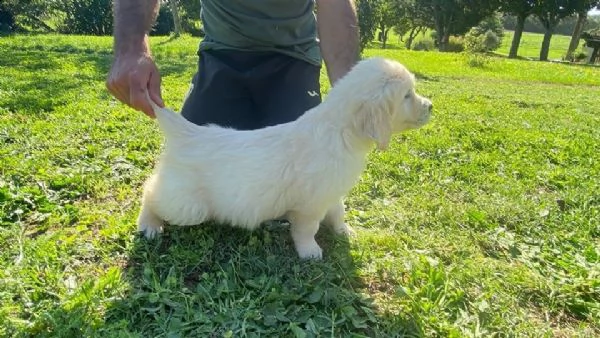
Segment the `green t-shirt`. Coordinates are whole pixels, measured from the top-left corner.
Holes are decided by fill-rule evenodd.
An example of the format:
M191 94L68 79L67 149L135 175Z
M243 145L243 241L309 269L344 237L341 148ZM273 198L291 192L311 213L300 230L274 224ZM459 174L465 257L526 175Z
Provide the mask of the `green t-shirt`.
M314 0L202 0L202 11L201 15L206 35L200 45L200 50L219 49L229 49L249 51L275 51L298 58L319 66L322 62L318 44L316 20L314 12Z

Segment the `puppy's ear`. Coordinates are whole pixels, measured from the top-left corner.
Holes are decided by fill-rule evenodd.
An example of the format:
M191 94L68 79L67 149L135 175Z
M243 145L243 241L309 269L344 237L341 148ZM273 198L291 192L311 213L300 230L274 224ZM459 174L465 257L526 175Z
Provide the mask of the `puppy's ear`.
M363 110L361 113L361 119L359 126L360 131L364 136L372 139L376 143L378 150L385 150L388 146L392 135L391 124L391 116L387 104L374 104L372 101L363 106Z

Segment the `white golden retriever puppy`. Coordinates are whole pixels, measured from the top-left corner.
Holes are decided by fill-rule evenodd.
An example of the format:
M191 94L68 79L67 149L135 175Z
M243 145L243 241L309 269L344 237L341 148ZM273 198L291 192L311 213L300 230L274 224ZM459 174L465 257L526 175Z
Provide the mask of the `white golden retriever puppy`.
M375 143L380 150L386 148L393 133L423 126L430 118L432 103L427 99L416 94L414 88L414 76L400 63L380 58L362 60L333 87L324 102L307 112L296 121L252 131L240 131L212 125L202 126L195 125L171 110L154 106L159 126L166 138L165 149L154 173L146 183L138 222L139 230L151 238L161 231L164 221L174 225L195 225L211 220L253 230L266 220L285 219L290 222L290 232L300 258L322 258L322 251L314 237L321 222L332 227L337 233L344 234L350 232L344 221L344 206L341 199L354 185L365 167L366 155Z

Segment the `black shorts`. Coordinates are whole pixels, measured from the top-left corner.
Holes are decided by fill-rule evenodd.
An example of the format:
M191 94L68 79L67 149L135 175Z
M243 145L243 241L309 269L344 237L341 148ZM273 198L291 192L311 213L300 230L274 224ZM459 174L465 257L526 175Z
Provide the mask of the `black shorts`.
M320 74L320 67L292 57L278 53L266 52L245 52L225 50L200 51L198 70L192 81L192 86L182 109L182 115L188 120L199 125L210 123L242 130L250 130L293 121L307 111L321 102L321 97L319 80Z

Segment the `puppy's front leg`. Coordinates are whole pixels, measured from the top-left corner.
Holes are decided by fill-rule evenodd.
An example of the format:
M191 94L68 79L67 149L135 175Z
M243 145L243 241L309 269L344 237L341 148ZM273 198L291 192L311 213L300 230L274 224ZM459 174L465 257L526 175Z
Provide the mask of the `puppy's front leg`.
M149 206L143 204L137 221L138 227L138 231L144 233L146 238L153 238L162 231L164 223L157 215L152 212Z
M147 181L143 191L141 211L140 211L137 222L139 231L144 233L146 238L154 238L158 233L162 232L164 223L163 220L154 213L151 206L153 198L156 192L155 190L155 186L157 179L157 175L152 175Z
M288 219L291 224L290 231L298 254L301 259L309 258L322 259L322 250L317 243L315 239L315 236L319 228L319 220L313 216L302 215L298 213L290 213Z
M352 235L353 233L352 229L344 222L344 218L345 208L343 203L341 200L333 206L328 210L326 215L322 222L324 225L329 226L338 234L343 235Z

